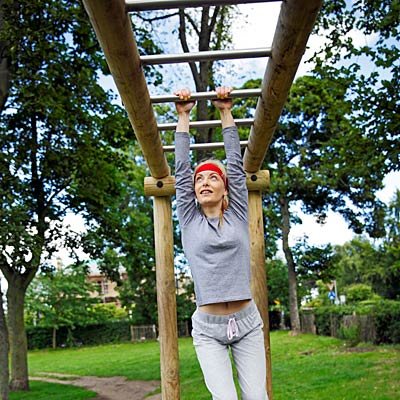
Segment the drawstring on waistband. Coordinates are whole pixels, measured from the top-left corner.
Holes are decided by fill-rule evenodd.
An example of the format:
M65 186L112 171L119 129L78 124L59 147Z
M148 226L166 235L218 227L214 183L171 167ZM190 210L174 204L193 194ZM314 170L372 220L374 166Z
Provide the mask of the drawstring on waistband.
M232 340L232 338L236 336L237 337L239 336L239 332L237 324L235 318L229 318L229 320L227 326L227 336L228 340Z

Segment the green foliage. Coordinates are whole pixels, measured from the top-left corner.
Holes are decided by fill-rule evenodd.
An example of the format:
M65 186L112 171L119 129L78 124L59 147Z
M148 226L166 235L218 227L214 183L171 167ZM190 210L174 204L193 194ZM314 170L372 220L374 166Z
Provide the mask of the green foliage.
M267 272L268 296L269 304L270 309L276 309L288 311L289 307L288 278L287 268L283 261L279 259L274 259L266 262L266 266Z
M94 324L88 324L83 326L77 325L71 329L67 326L63 326L58 329L56 339L58 347L75 347L85 345L89 346L102 344L129 341L131 337L130 332L130 322L126 320L116 320ZM35 326L27 327L28 345L29 349L37 349L48 348L52 346L52 329L45 327Z
M345 293L346 297L346 302L352 304L352 303L356 303L365 300L369 300L373 298L374 294L371 286L364 284L354 284L343 288L343 292Z
M345 327L341 326L339 329L339 337L345 340L350 347L353 347L360 343L360 328L358 325L354 325L349 327Z
M373 328L375 332L375 343L378 344L388 343L386 344L400 343L399 325L400 317L400 302L388 300L380 300L369 304L365 304L341 306L329 306L319 307L314 309L317 334L329 336L336 332L338 336L347 340L356 342L360 337L360 327L358 324L355 328L343 325L343 317L352 315L365 316L372 316Z
M377 344L386 343L400 343L400 301L393 301L388 300L377 303L373 310L374 317L377 336L376 342Z
M334 274L335 257L332 246L328 244L320 247L308 245L305 239L292 247L292 249L296 264L296 268L297 278L301 288L299 294L301 298L305 298L310 297L311 289L315 288L318 284L319 281L325 282L329 282L333 281L335 277Z
M30 392L22 391L18 391L10 393L10 400L48 400L52 399L63 400L75 400L94 399L97 394L93 391L89 391L82 388L70 385L43 382L39 381L34 381L30 383Z
M94 304L91 310L92 318L96 324L98 323L110 321L127 319L128 315L127 311L123 308L117 307L117 305L113 303L101 303L97 304Z
M25 304L26 318L28 323L44 327L52 327L58 329L61 325L72 328L76 325L85 325L92 321L93 311L93 305L98 301L90 296L90 292L95 292L95 286L91 284L87 281L87 273L86 266L71 266L67 268L51 272L51 270L41 274L33 280L27 291Z
M334 273L340 289L355 283L364 284L371 286L373 291L382 297L390 299L396 299L400 297L400 272L399 255L400 253L399 238L395 233L395 226L390 222L386 222L386 230L389 232L380 244L375 245L365 238L355 238L341 246L335 246L335 258ZM391 204L387 210L386 220L390 221L389 216L393 207Z
M360 112L355 115L352 122L363 131L365 136L374 143L375 155L367 162L373 174L386 172L398 169L399 157L397 146L399 135L399 106L397 88L400 71L400 52L398 44L400 40L400 26L398 22L399 6L398 1L387 0L380 2L374 0L366 2L358 1L350 2L329 0L324 2L317 26L317 33L323 33L327 40L322 51L318 53L314 59L317 63L316 73L320 69L327 71L329 76L344 77L351 77L350 95L355 106ZM354 39L358 34L363 34L367 40L361 42ZM361 69L362 65L368 68Z
M196 305L194 299L194 283L192 279L188 280L186 275L183 272L178 278L180 282L179 285L180 289L176 297L177 309L177 316L178 322L184 322L189 321L196 308Z
M335 306L331 305L317 308L314 310L315 314L315 322L317 330L317 334L321 335L330 336L333 328L335 330L339 329L340 325L340 319L345 315L350 315L354 312L355 308L350 306Z

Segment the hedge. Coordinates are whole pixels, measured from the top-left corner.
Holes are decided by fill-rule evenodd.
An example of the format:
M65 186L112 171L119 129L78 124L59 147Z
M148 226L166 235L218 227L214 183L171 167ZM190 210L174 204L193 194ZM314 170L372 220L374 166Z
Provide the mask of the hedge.
M373 309L373 316L375 321L376 337L375 343L379 344L382 343L400 343L400 301L390 301L386 300L378 303Z
M56 337L57 347L69 347L85 345L95 345L125 341L131 340L130 327L130 322L125 320L119 321L112 321L100 324L81 326L77 326L72 329L67 327L60 327L57 331ZM29 349L39 349L52 347L52 343L53 327L31 327L26 328Z
M351 336L353 340L358 338L353 337L358 335L359 339L363 340L361 328L367 322L370 326L370 330L374 332L374 337L373 342L376 344L393 344L400 343L400 301L386 300L380 300L374 303L363 304L362 302L357 305L345 306L333 306L317 307L312 310L315 316L316 333L320 335L340 337L340 338L347 339ZM355 318L358 326L354 327L349 327L346 323L346 317L352 315L359 318Z
M74 328L60 327L56 333L56 339L57 347L72 347L85 345L97 345L127 341L131 341L131 322L127 320L119 320L117 321L111 321L103 323L84 326L75 326ZM28 326L26 329L29 349L33 349L52 348L53 327ZM276 310L269 312L270 326L270 330L277 330L281 328L281 312ZM191 329L191 320L178 323L178 330L179 336L185 336L190 335ZM289 314L285 314L284 326L289 326L290 322L289 318Z

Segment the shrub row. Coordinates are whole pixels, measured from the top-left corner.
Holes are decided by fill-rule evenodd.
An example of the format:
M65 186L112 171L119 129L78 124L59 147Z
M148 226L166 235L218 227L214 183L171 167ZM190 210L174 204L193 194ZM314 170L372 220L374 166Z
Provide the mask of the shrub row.
M313 309L317 334L329 336L336 336L344 339L361 340L373 337L372 341L376 344L388 343L389 344L400 343L400 301L381 300L377 302L366 304L361 303L353 306L334 306L320 307ZM346 322L346 317L351 315L355 316L356 323L351 326Z
M131 322L127 320L119 320L84 326L76 326L72 329L67 327L60 327L56 332L56 343L57 347L73 347L85 345L96 345L120 342L132 340ZM26 329L29 349L52 348L53 327L28 326ZM282 325L289 326L289 315L284 316L285 320L283 325L281 321L282 316L280 311L269 311L270 326L270 330L276 330L280 329ZM186 336L190 335L191 327L191 320L179 324L178 331L179 336ZM141 327L143 332L152 331L151 326L147 327ZM139 336L147 339L151 337L144 333ZM136 333L133 337L135 341Z
M95 345L125 341L131 340L130 327L130 322L125 320L113 321L100 324L81 326L77 326L72 329L67 327L60 327L56 333L56 339L57 347L71 347L83 345ZM29 349L39 349L52 347L53 327L35 327L31 326L26 328Z

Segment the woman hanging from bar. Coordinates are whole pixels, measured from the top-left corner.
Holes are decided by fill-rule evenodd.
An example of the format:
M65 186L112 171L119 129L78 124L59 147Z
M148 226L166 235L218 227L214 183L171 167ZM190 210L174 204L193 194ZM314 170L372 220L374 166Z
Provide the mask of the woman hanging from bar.
M250 291L250 257L248 223L248 194L246 184L246 177L243 167L238 134L231 112L232 101L229 97L232 88L222 87L217 89L217 99L212 102L218 108L221 118L227 162L227 169L218 160L208 160L197 165L193 173L190 166L189 147L190 143L189 132L190 111L196 103L190 100L190 90L182 89L175 93L180 99L176 104L178 119L175 137L175 164L177 208L184 252L189 262L194 282L197 308L192 317L193 329L192 333L193 341L206 384L214 400L234 400L238 399L234 383L232 369L229 353L230 348L236 368L243 400L266 400L266 365L264 345L263 323Z

